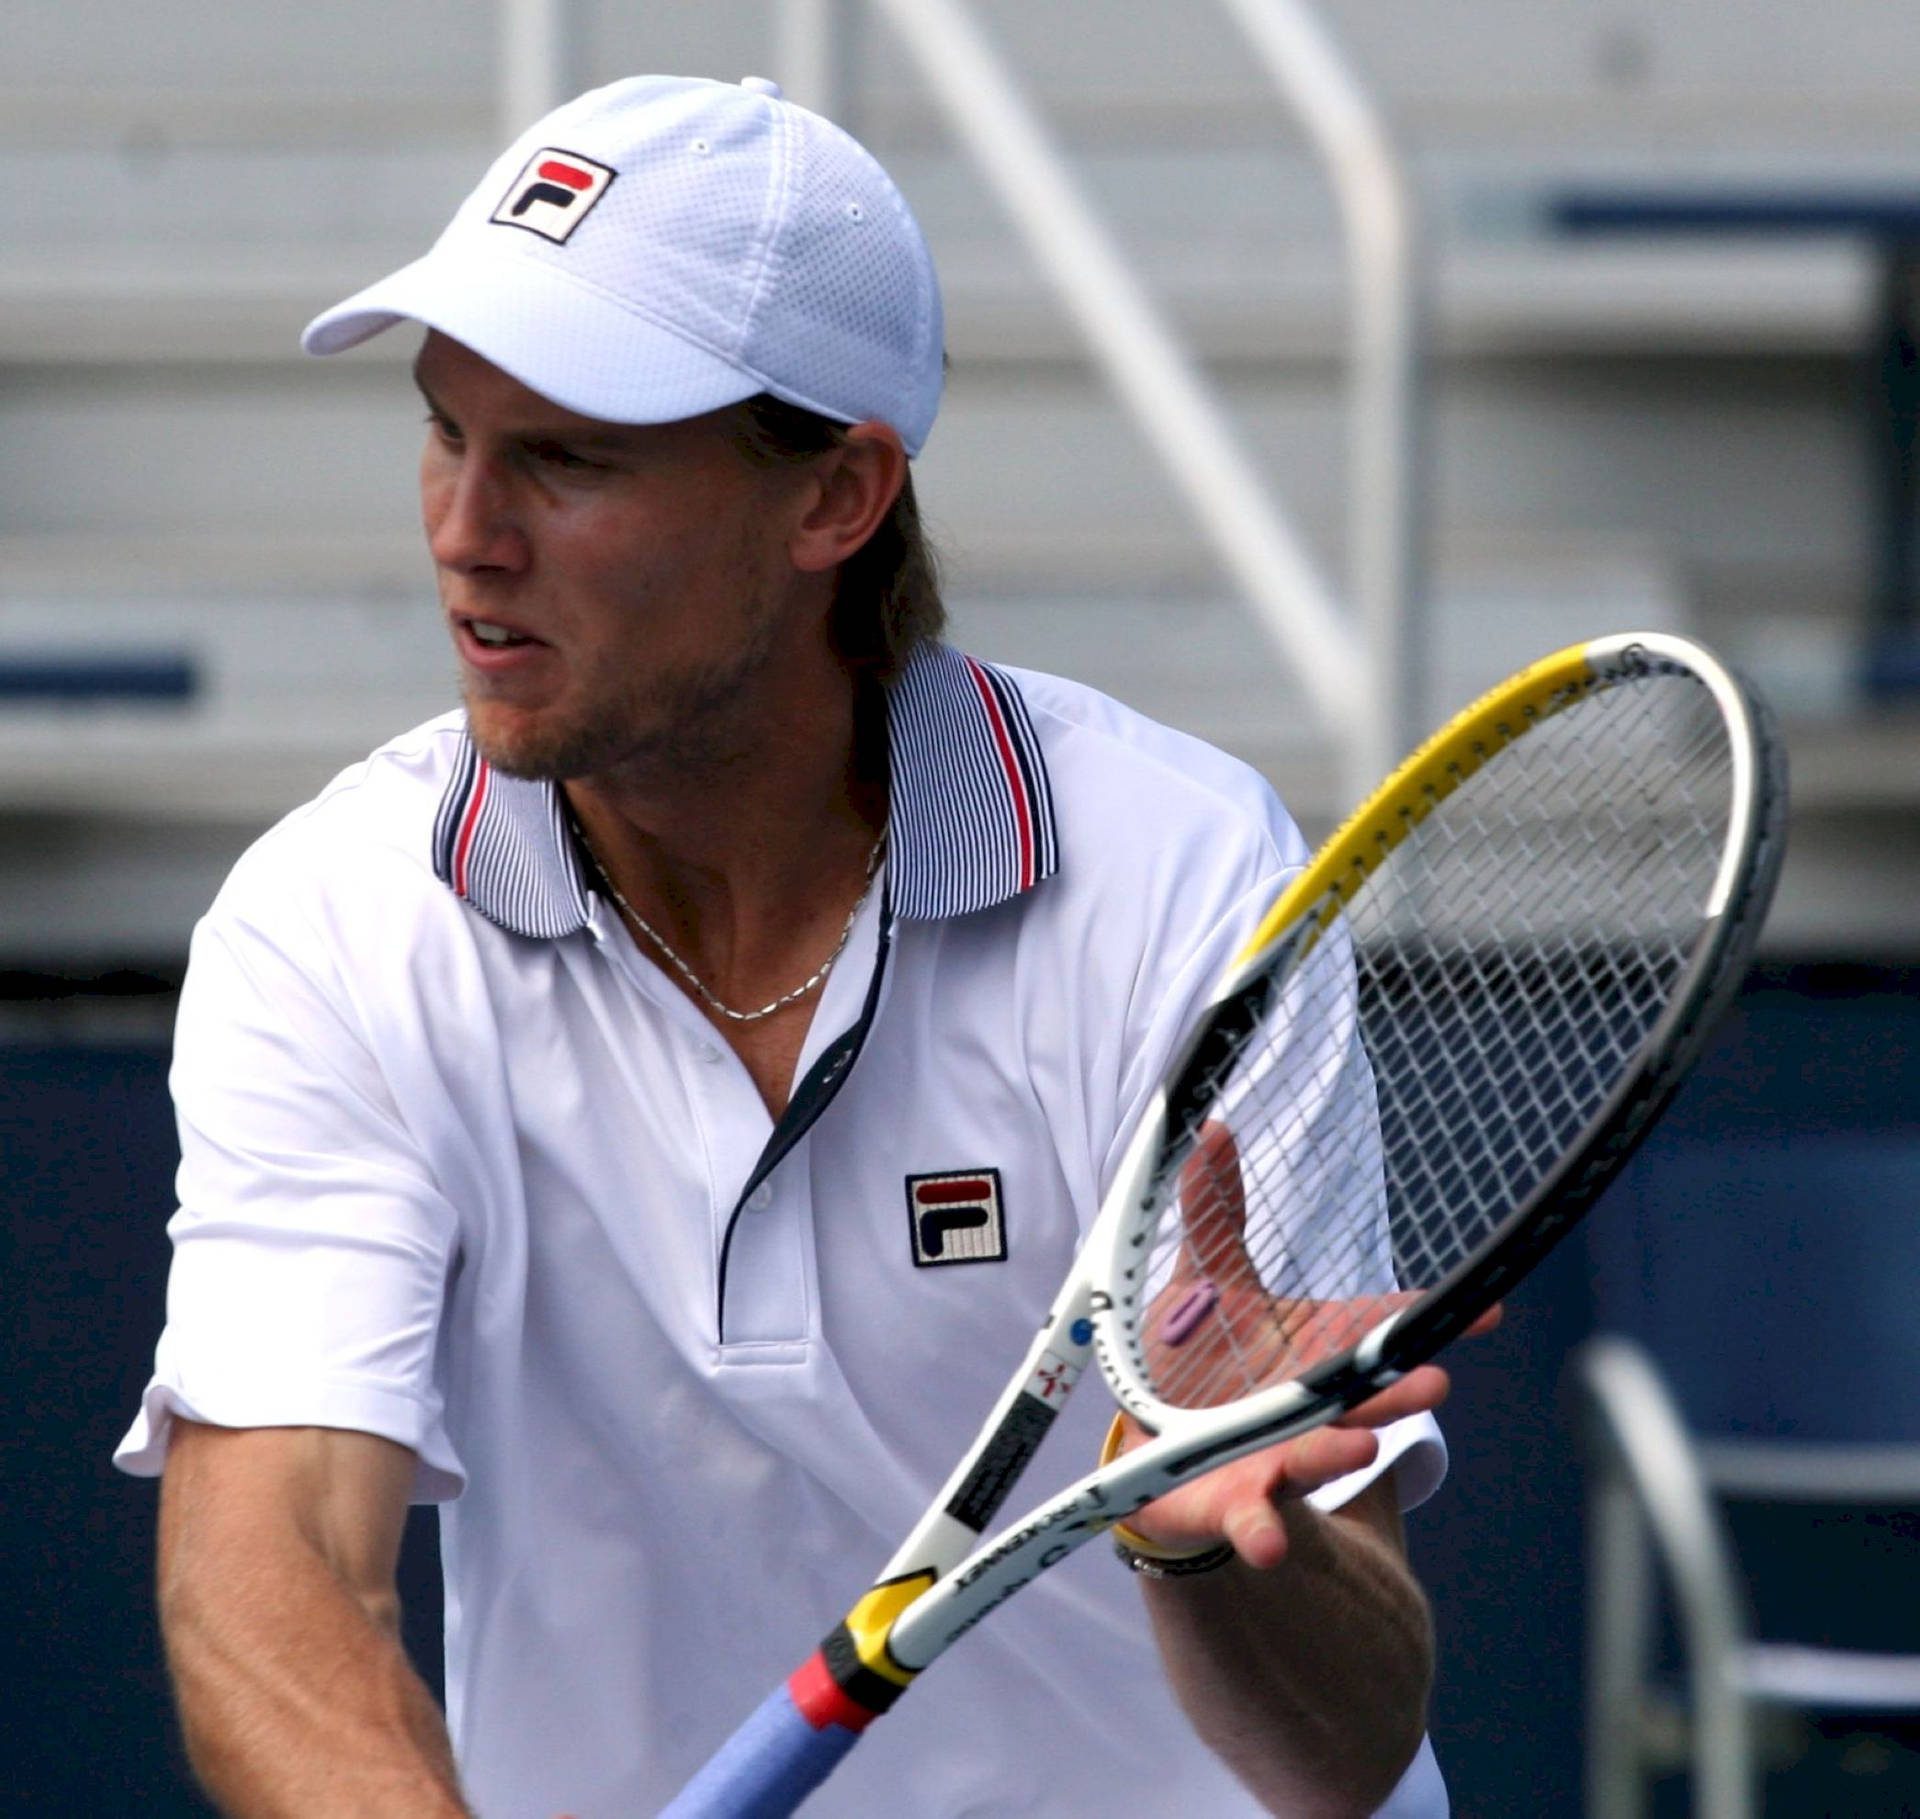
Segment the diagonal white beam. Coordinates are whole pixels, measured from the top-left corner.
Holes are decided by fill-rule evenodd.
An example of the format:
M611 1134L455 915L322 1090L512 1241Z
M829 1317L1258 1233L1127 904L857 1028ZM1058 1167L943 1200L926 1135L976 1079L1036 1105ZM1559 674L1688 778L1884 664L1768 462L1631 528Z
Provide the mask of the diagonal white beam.
M1356 797L1410 748L1424 728L1418 723L1420 502L1421 421L1419 379L1424 291L1418 216L1400 159L1366 91L1312 11L1302 0L1223 0L1310 140L1330 180L1345 227L1351 324L1350 575L1360 629L1365 641L1374 697L1353 755Z
M1285 662L1302 680L1326 729L1346 739L1368 699L1360 641L1308 551L1276 508L1235 430L1094 214L1043 124L1005 72L998 55L957 0L872 0L897 28L956 133L983 172L1196 518L1207 531Z

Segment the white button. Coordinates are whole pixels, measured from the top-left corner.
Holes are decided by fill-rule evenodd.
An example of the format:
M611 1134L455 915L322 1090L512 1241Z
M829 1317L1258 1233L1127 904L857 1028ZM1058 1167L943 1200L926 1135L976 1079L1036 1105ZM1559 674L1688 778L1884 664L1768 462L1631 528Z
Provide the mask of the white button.
M748 1209L757 1212L766 1210L773 1202L773 1190L770 1183L762 1182L748 1197L746 1203Z
M771 79L759 76L747 76L741 80L739 86L748 91L773 98L783 98L783 92L779 84Z
M723 1050L717 1045L710 1043L703 1043L698 1050L700 1059L709 1064L719 1064L723 1058Z

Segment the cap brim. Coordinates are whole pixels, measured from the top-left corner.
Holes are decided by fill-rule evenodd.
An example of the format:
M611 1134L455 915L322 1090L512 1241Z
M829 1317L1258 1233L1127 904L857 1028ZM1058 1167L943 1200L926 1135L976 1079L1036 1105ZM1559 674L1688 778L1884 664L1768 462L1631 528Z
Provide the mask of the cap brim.
M405 320L417 321L460 342L537 393L571 411L605 421L640 424L678 421L719 409L771 388L763 378L535 260L468 260L443 245L314 318L301 336L304 350L322 356L342 352Z

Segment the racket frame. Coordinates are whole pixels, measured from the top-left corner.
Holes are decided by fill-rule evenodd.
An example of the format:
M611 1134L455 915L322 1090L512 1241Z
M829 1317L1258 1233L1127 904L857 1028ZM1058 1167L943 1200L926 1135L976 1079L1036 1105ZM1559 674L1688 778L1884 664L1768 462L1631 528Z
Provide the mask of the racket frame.
M1566 1233L1617 1172L1678 1087L1734 989L1777 874L1783 845L1784 765L1763 708L1712 654L1683 637L1644 631L1591 640L1539 659L1463 710L1412 753L1330 839L1274 904L1197 1021L1197 1031L1142 1119L1068 1280L977 1442L882 1575L860 1656L900 1687L1007 1597L1083 1543L1199 1473L1316 1428L1388 1386L1469 1326ZM1201 1114L1190 1083L1232 1061L1218 1034L1224 1022L1256 1030L1260 1004L1304 960L1355 889L1448 795L1499 751L1598 689L1654 669L1686 673L1709 690L1726 725L1731 758L1726 838L1692 951L1672 983L1669 999L1616 1088L1557 1164L1477 1251L1413 1304L1374 1326L1356 1345L1300 1375L1221 1408L1174 1409L1153 1395L1142 1361L1146 1253L1157 1225L1161 1185L1193 1149ZM1093 1355L1116 1400L1153 1438L1068 1485L989 1542L950 1514L1039 1374L1063 1367L1068 1390ZM1001 1483L995 1507L1011 1489L1018 1466Z
M1563 649L1530 664L1463 710L1414 751L1333 835L1277 900L1199 1019L1198 1033L1142 1124L1153 1141L1136 1145L1086 1244L1096 1278L1111 1290L1095 1335L1100 1367L1121 1406L1151 1432L1167 1426L1171 1415L1148 1383L1142 1349L1145 1278L1137 1262L1154 1235L1162 1184L1193 1147L1204 1106L1180 1103L1230 1066L1232 1051L1195 1060L1216 1038L1224 1007L1268 992L1301 963L1366 880L1442 801L1500 751L1596 691L1659 669L1686 675L1708 689L1727 729L1730 765L1726 830L1718 866L1689 955L1669 986L1667 1002L1616 1087L1547 1174L1474 1253L1416 1303L1375 1326L1354 1346L1288 1383L1235 1404L1250 1420L1293 1407L1286 1391L1305 1390L1316 1410L1351 1395L1356 1374L1379 1390L1458 1334L1563 1235L1620 1167L1677 1088L1737 985L1754 926L1770 900L1784 846L1785 766L1764 709L1726 667L1693 641L1660 632L1618 634Z

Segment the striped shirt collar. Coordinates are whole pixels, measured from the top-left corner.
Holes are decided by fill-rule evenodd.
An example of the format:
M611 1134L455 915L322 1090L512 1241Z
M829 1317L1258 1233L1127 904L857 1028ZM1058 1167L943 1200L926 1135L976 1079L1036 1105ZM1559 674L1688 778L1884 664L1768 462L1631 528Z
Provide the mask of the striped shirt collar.
M1046 767L1021 691L1009 673L940 644L917 649L888 693L890 775L889 903L896 917L929 920L960 915L1008 901L1054 873L1058 863L1057 833ZM569 832L564 797L554 782L511 778L494 769L463 734L454 771L435 818L432 859L438 877L482 914L509 932L533 938L560 938L587 926L591 887Z

